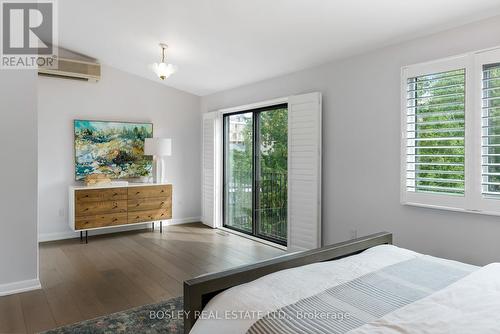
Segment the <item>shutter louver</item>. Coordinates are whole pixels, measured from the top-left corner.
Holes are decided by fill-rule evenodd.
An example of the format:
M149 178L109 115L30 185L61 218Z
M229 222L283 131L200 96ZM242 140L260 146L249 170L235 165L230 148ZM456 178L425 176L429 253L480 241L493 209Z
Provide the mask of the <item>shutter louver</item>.
M487 197L496 197L500 198L500 63L483 65L482 90L482 136L481 141L482 159L482 194Z
M444 72L409 78L407 82L407 88L406 157L406 183L407 191L418 192L426 192L451 195L464 195L465 189L465 69Z

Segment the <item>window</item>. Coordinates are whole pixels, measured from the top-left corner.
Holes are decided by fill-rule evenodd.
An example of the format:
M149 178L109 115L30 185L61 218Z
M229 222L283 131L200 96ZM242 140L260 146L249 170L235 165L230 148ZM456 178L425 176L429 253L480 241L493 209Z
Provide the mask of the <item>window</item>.
M474 53L439 61L405 67L402 71L402 119L401 202L405 204L500 215L500 49Z
M458 70L414 77L408 79L407 110L407 191L441 193L453 195L464 195L465 179L465 69Z

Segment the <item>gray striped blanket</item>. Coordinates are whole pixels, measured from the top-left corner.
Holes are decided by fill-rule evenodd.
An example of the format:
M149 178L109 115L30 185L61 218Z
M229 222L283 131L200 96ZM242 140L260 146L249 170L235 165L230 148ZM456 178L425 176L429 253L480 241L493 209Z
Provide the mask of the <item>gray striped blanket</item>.
M328 289L320 293L286 306L273 312L258 320L246 333L251 334L286 334L299 333L303 334L318 333L344 333L361 326L431 294L462 278L478 268L456 262L440 261L430 257L423 256L417 258L392 265L337 286Z

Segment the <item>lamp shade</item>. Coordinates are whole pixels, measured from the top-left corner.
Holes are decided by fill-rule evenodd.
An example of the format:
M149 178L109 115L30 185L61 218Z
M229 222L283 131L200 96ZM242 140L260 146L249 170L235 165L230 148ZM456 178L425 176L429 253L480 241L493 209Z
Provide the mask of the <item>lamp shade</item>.
M166 79L176 71L176 69L174 65L165 63L166 62L160 62L162 63L158 63L154 64L154 70L157 75L160 79L164 80Z
M146 138L145 141L144 151L144 155L161 156L170 156L172 152L171 138Z

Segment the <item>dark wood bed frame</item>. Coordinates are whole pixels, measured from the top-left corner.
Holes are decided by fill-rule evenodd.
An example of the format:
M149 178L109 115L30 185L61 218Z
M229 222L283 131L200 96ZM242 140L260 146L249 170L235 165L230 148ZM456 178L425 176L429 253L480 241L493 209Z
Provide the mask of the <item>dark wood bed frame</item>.
M334 260L357 254L365 250L378 245L387 244L392 244L392 234L387 232L382 232L363 237L331 245L316 249L288 254L253 264L234 268L226 271L202 275L184 282L184 333L188 334L205 306L209 300L219 293L231 287L252 281L268 274L282 270L319 262Z

